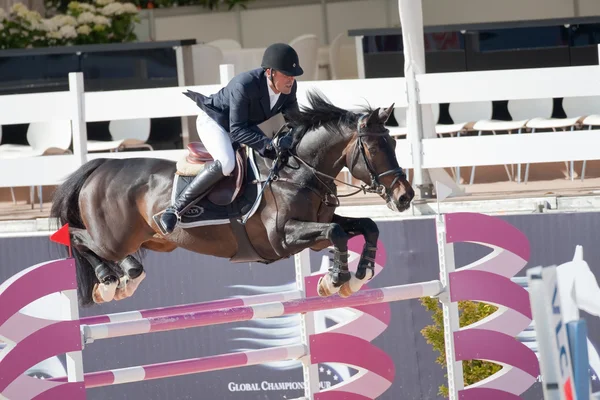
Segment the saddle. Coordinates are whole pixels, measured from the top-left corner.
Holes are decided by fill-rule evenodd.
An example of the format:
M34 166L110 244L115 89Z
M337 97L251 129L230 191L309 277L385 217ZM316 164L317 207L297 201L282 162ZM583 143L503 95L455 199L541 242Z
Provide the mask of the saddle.
M236 165L231 175L225 177L212 188L206 196L208 200L217 205L225 206L231 204L243 191L246 180L247 157L246 146L241 146L235 151L236 161ZM203 169L205 164L214 161L213 157L208 153L204 145L200 142L192 142L187 145L188 153L184 160L177 163L177 174L185 176L195 176Z

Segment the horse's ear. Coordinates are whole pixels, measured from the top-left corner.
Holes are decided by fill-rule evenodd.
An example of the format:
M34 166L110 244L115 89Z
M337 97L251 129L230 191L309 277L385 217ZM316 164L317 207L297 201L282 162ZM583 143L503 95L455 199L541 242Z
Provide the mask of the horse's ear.
M371 126L375 124L379 124L380 123L379 112L379 108L376 108L376 109L372 111L367 120L366 124L367 126Z
M391 106L379 113L379 118L381 123L385 124L391 115L391 114L393 111L393 109L395 104L394 102Z

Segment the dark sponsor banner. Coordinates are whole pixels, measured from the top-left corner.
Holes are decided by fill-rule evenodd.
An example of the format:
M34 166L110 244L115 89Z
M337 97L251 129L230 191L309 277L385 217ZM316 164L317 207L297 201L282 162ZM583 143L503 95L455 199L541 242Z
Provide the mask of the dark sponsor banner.
M81 310L81 316L95 315L205 301L237 296L258 294L295 289L293 258L269 265L257 264L232 264L228 260L177 250L171 253L147 253L143 261L148 275L133 298ZM119 368L277 346L293 345L300 342L300 316L292 316L102 340L88 345L84 352L84 363L87 372ZM120 399L288 399L303 396L302 368L298 361L285 361L261 365L87 390L89 399ZM437 355L419 332L424 327L432 323L430 315L417 300L389 303L389 322L370 343L391 358L395 371L393 382L378 399L439 399L438 387L445 382L445 370L435 362ZM578 213L574 214L540 214L501 217L526 234L531 244L531 259L527 267L564 263L572 260L576 245L583 246L585 259L596 277L600 279L599 213ZM368 286L379 287L438 279L438 257L434 222L431 218L379 223L381 240L387 256L384 268ZM0 238L0 281L33 264L63 256L58 245L39 238ZM342 364L324 363L319 365L320 387L325 389L354 377L359 370ZM490 250L475 244L457 244L455 254L457 268L483 257ZM321 330L352 318L353 310L342 309L315 313L317 326ZM37 368L33 373L46 377L64 373L64 360L53 358ZM589 344L600 350L600 320L584 312L588 325ZM537 382L521 396L524 400L542 399L541 383ZM326 251L311 254L311 265L314 272L321 268L323 258L331 255ZM518 337L535 351L535 343L524 337ZM596 377L593 391L600 391L600 384ZM600 369L590 368L593 378ZM342 350L350 352L359 350L349 348ZM524 277L524 268L517 276ZM362 329L355 334L364 334Z

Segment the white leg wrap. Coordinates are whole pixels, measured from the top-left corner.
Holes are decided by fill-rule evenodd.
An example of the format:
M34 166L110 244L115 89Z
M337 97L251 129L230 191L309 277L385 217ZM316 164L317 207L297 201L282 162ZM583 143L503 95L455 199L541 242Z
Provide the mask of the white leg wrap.
M372 270L368 269L367 268L365 277L362 279L358 279L355 274L356 273L351 273L351 278L348 284L350 288L350 290L354 293L359 291L363 285L373 277L373 273Z
M329 275L326 275L324 279L324 285L323 285L329 292L333 294L338 292L340 289L340 287L335 287L331 278Z
M117 288L118 284L119 283L115 282L108 285L104 284L96 285L94 289L93 296L94 302L98 304L100 303L112 301L115 295Z
M129 297L133 295L141 283L145 278L146 277L146 273L144 270L141 275L138 277L134 279L130 279L125 289L125 290L127 297Z
M118 289L122 289L126 287L128 285L129 281L129 277L125 274L120 278L119 282Z

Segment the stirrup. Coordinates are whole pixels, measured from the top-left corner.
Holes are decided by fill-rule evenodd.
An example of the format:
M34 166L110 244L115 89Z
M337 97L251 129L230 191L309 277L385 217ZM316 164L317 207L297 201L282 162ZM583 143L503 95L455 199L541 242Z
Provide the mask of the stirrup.
M177 220L176 226L177 225L181 222L181 215L177 212L178 211L170 206L168 208L161 212L159 212L153 215L152 218L163 236L166 236L171 234L171 232L167 232L164 228L161 220L162 215L167 212L167 210L171 211L176 216Z
M178 223L181 222L181 216L177 209L171 205L172 206L167 207L163 212L158 214L159 215L162 217L162 215L168 212L175 215ZM180 213L183 214L187 211L188 206Z

